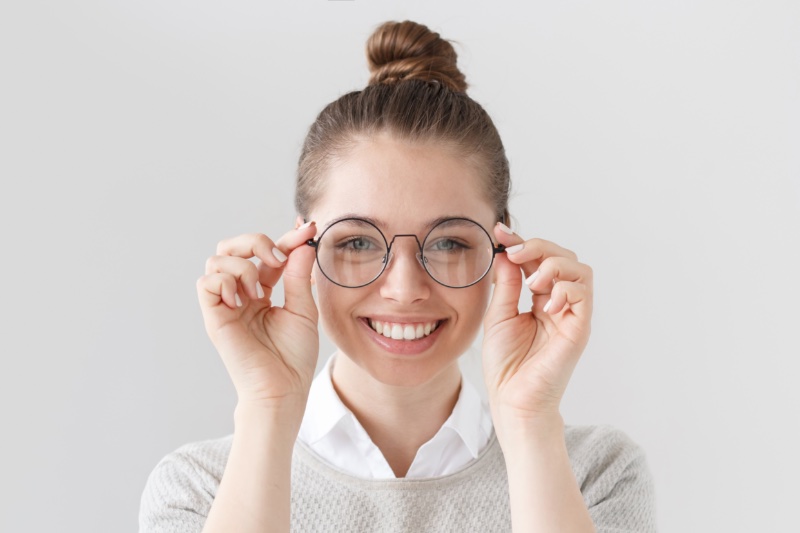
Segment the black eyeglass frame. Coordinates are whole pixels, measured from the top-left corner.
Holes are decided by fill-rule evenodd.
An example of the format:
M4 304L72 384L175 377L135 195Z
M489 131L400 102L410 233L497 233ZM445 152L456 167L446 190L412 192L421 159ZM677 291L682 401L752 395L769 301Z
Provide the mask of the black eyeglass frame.
M376 225L369 221L358 217L347 217L339 220L328 226L318 238L306 241L307 245L315 248L316 262L324 276L334 284L344 288L359 288L369 285L378 279L386 271L394 242L397 237L413 237L418 245L420 262L427 274L436 282L443 286L454 289L467 288L480 282L491 269L495 255L505 252L506 247L501 244L495 245L493 239L485 228L474 220L464 217L455 217L444 219L431 228L421 243L416 234L395 234L389 243L382 231ZM460 286L450 286L438 280L428 269L423 247L434 230L441 225L455 220L461 220L473 223L484 232L492 246L492 257L488 266L478 279L468 285ZM332 279L324 270L319 260L319 243L330 228L341 222L356 221L370 225L380 234L386 247L386 252L383 258L383 266L376 276L369 281L361 285L355 286L344 285Z

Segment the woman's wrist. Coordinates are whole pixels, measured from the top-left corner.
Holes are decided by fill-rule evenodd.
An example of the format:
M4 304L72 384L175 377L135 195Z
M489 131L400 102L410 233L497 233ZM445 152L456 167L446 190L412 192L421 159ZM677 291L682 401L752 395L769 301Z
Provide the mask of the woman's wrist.
M564 436L564 423L563 418L558 412L550 413L543 413L536 416L519 416L493 411L492 415L495 431L506 456L517 452L528 453L544 445L548 445L554 442L563 444Z
M220 486L205 524L204 533L236 531L241 533L258 531L285 532L290 531L291 507L291 468L293 448L302 418L302 409L285 403L272 405L247 403L239 401L234 412L235 427L231 449Z
M234 412L234 432L240 433L269 435L271 439L281 440L288 444L293 445L299 431L305 408L305 402L291 402L273 405L267 405L239 401Z

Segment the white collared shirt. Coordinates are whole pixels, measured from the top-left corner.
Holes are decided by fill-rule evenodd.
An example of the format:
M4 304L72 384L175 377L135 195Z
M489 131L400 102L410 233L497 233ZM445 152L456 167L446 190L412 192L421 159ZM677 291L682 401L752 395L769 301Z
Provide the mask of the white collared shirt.
M345 473L361 478L374 479L387 479L396 477L380 450L374 443L354 415L343 403L333 387L331 376L335 355L332 354L312 383L304 417L302 421L298 437L324 460ZM492 423L488 404L483 401L474 386L462 375L461 389L452 413L434 437L420 447L407 473L405 478L421 478L441 476L455 472L477 457L488 442L492 431Z

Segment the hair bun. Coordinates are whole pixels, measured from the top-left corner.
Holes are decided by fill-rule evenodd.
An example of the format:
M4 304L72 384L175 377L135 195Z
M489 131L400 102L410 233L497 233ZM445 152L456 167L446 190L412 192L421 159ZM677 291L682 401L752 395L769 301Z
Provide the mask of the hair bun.
M390 21L383 24L376 29L367 41L367 58L371 74L369 84L390 84L410 79L438 82L453 90L464 92L467 88L465 77L456 66L457 60L456 52L450 42L441 38L439 34L431 31L428 27L411 21L398 22Z

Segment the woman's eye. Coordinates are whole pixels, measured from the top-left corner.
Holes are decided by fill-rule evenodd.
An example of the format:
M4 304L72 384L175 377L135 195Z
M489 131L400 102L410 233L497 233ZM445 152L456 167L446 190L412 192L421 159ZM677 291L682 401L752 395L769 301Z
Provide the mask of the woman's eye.
M366 251L372 249L373 246L369 239L361 237L353 237L348 239L344 242L338 245L339 248L351 251Z
M434 251L453 251L464 247L461 244L451 239L440 239L433 244L432 249Z

